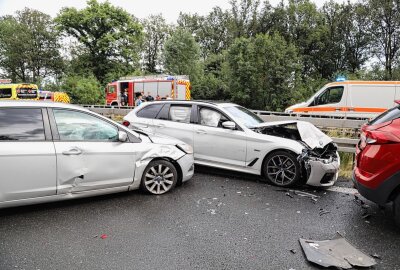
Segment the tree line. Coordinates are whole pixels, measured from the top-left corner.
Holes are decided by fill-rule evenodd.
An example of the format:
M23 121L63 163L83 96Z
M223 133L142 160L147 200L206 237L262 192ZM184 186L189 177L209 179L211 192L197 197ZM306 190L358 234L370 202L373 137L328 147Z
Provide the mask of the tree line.
M255 109L270 110L282 110L289 105L308 98L325 83L334 80L339 74L351 79L400 80L400 0L360 0L354 3L348 2L339 3L332 0L319 7L310 0L291 0L272 6L268 0L230 0L230 8L224 9L216 6L206 15L181 13L175 24L168 24L160 13L140 20L127 11L108 2L88 0L86 7L80 10L69 7L63 8L55 18L36 10L26 8L11 15L0 17L0 76L10 78L16 82L33 82L50 91L66 91L75 103L104 103L104 88L107 83L122 76L158 74L163 73L189 75L192 83L192 97L198 99L229 100Z

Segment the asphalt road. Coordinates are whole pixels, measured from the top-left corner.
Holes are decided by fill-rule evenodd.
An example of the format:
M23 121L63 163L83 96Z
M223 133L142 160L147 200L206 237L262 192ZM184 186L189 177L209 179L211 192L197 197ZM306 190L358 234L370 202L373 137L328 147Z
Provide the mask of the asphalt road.
M111 195L65 202L0 210L0 269L210 269L319 269L306 261L298 242L299 237L317 240L332 239L338 231L354 245L368 254L377 254L381 256L375 269L400 269L400 260L398 252L400 244L400 230L394 226L389 210L383 211L370 202L366 204L370 207L365 209L354 201L354 196L338 192L308 189L307 191L320 196L316 202L309 198L296 195L289 196L278 188L257 181L256 177L200 168L193 179L170 193L160 196L153 196L137 192ZM371 216L366 219L361 218L367 210ZM107 237L102 239L104 233Z

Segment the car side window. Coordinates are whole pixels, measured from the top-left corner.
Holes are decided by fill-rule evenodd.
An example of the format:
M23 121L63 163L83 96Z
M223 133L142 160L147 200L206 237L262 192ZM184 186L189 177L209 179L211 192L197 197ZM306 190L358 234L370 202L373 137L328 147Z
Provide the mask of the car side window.
M54 109L53 111L59 135L61 141L102 141L111 142L118 141L118 128L107 122L94 116L81 112L77 111L62 109Z
M45 140L45 135L43 119L42 114L42 110L39 108L0 108L0 141L40 141Z
M153 104L145 106L143 109L142 109L137 112L136 115L139 117L144 118L148 118L152 119L156 118L161 109L164 105L165 104Z
M171 105L170 107L169 116L169 120L176 122L189 123L190 123L191 111L192 107L190 104L189 106L185 105Z
M11 98L12 96L12 89L10 88L0 88L0 98Z
M109 89L109 91L107 91L111 94L115 92L115 86L111 86L110 84Z
M340 86L341 87L333 87L328 89L319 96L315 105L319 105L332 104L340 102L342 98L344 90L344 87Z
M224 115L219 112L215 110L204 107L200 109L200 124L206 126L214 127L218 127L222 128L222 123L229 120L224 116Z

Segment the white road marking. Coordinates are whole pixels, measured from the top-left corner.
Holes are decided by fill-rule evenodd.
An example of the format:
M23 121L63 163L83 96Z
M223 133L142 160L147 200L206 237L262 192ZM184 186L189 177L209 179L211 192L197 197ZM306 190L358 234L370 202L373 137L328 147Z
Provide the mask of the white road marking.
M358 190L354 188L339 187L335 186L333 187L331 187L326 190L336 192L342 193L349 194L353 195L358 193Z

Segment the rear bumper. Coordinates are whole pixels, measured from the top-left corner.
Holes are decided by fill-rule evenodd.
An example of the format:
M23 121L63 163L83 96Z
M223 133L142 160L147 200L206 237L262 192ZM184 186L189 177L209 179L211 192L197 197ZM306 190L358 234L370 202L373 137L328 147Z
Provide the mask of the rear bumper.
M396 189L400 187L400 171L394 174L384 181L377 188L373 189L366 186L362 184L358 180L358 172L356 167L353 173L353 177L352 179L355 186L360 194L367 199L380 205L384 205L393 199L391 196Z
M178 160L177 161L181 168L182 172L182 182L184 182L192 178L192 177L194 173L194 159L193 155L187 154Z

